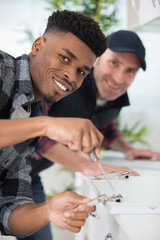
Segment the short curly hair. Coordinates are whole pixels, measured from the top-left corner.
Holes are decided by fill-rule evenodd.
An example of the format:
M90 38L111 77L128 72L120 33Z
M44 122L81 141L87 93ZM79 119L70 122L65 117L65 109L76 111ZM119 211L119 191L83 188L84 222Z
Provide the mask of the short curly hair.
M44 33L45 34L49 32L54 31L70 32L76 36L82 41L92 50L94 54L98 57L103 54L107 47L107 40L105 36L101 30L98 23L93 20L93 19L78 12L71 11L65 10L61 11L57 10L57 11L53 12L51 16L49 16L47 26Z

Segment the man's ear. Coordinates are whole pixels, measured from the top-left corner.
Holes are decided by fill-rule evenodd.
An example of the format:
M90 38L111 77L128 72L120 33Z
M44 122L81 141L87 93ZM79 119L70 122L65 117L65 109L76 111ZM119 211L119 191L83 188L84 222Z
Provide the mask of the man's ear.
M40 37L36 39L33 44L32 47L31 51L33 55L37 55L40 50L44 45L45 42L44 37Z

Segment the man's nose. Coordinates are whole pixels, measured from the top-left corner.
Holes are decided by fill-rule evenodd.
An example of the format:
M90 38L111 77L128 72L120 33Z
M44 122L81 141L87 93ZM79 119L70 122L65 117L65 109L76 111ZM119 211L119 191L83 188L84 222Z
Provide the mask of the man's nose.
M66 77L68 81L71 82L75 82L76 80L76 71L73 69L69 69L64 72L65 79Z
M119 70L115 72L113 78L114 76L114 81L118 84L123 84L124 83L125 75L124 77L124 72L121 70Z

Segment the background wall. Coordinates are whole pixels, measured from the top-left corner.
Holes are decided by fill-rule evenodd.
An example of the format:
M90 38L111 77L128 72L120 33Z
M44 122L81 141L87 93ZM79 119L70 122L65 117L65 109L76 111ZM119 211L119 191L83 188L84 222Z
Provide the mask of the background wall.
M146 125L150 131L150 135L146 137L151 149L155 150L160 152L160 135L159 137L160 129L160 66L160 50L159 46L160 38L160 32L137 32L140 37L144 43L146 50L146 57L147 69L146 71L140 70L137 75L135 80L131 86L128 91L130 99L131 106L123 109L121 114L122 118L122 125L132 126L135 121L140 120L142 125Z

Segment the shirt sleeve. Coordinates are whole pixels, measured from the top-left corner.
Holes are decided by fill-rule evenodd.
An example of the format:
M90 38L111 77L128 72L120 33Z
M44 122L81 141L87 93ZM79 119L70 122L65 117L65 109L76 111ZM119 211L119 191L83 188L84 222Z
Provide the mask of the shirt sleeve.
M102 147L104 147L106 149L110 149L110 143L113 142L111 141L117 137L122 136L123 136L122 134L116 125L114 121L112 121L112 122L106 125L105 126L104 128L100 129L99 129L103 135L104 137L103 144L102 142Z
M30 184L31 180L29 173L31 169L29 163L24 165L22 160L20 168L16 171L12 172L6 169L5 169L3 173L5 175L6 173L5 179L6 179L2 185L0 191L0 200L1 198L0 205L0 226L1 234L4 235L15 235L11 230L9 226L8 221L10 215L13 210L19 206L28 203L33 203L32 197L32 193Z
M52 140L47 137L44 136L45 137L41 136L43 137L40 137L36 146L35 153L34 152L34 157L37 161L38 160L42 158L44 153L48 151L55 143L56 145L56 141Z
M56 142L57 141L52 140L45 136L41 136L43 137L40 137L36 146L35 153L34 152L34 157L37 161L38 160L42 158L44 153L48 151ZM50 103L44 99L42 100L43 114L43 115L48 116L50 115L48 113L50 109L52 107L52 103Z

